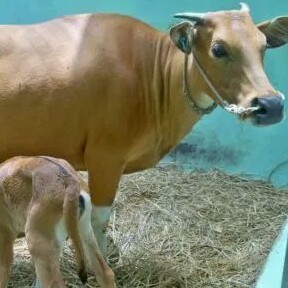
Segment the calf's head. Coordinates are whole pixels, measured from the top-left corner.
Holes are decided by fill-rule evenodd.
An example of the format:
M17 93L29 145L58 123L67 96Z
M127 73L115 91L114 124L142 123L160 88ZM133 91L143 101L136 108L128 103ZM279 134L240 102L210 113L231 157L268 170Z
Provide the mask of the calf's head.
M196 58L214 87L225 101L231 104L236 104L242 107L258 107L258 109L241 117L251 119L255 125L267 125L274 124L281 121L284 116L284 96L273 88L268 79L263 67L263 60L266 50L284 45L288 42L288 17L278 17L272 20L266 21L258 25L254 24L249 13L248 5L242 4L241 10L224 11L218 12L201 14L197 13L184 13L176 14L175 17L187 19L189 21L181 23L171 28L170 35L172 40L176 45L183 52L187 54L193 53L194 59ZM207 83L201 86L201 94L205 94L216 101L219 104L221 104ZM197 69L194 64L194 69Z

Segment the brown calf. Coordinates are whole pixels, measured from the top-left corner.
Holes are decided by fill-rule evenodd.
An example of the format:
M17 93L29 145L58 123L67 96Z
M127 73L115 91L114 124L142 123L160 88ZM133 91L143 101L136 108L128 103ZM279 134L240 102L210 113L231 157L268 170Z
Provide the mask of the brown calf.
M87 187L67 161L49 157L41 156L37 157L15 157L4 162L0 167L0 288L7 287L9 279L13 257L13 242L19 234L25 233L28 246L35 266L37 277L36 288L61 287L66 287L61 275L59 264L59 254L68 235L71 239L77 256L80 280L85 283L87 279L86 264L86 257L94 272L101 287L106 288L115 287L113 273L101 255L91 225L91 212L92 208L90 197L87 193Z

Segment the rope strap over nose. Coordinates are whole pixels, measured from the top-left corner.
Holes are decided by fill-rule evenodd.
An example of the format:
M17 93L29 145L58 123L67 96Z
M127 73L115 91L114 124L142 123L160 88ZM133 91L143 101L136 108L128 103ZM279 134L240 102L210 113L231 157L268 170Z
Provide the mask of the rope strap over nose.
M223 109L228 112L234 114L242 116L249 114L260 109L259 106L245 108L239 105L235 104L230 104L222 98L220 94L216 89L210 80L208 76L204 70L201 66L192 49L193 59L201 75L218 100ZM183 84L183 92L185 96L190 104L193 110L200 114L208 114L212 112L216 108L217 104L216 102L209 107L205 109L199 107L192 98L191 95L189 86L188 81L188 54L185 53L184 59Z
M260 107L258 106L245 108L241 106L234 104L228 104L225 100L223 103L223 107L227 112L239 115L242 116L240 115L244 116L243 115L251 113L260 109Z

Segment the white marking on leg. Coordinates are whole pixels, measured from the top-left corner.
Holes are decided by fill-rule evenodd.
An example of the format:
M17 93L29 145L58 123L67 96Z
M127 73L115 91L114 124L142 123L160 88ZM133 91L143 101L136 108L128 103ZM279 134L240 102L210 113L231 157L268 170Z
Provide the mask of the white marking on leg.
M65 224L64 219L60 219L62 220L56 225L55 230L55 235L57 243L59 250L59 256L61 257L63 253L63 248L66 240L68 236L68 235Z
M98 206L92 205L91 225L92 225L93 230L98 242L98 244L103 255L105 258L107 255L107 239L105 233L106 228L108 223L110 219L111 210L111 206Z
M42 286L38 277L35 278L37 279L35 279L33 284L34 288L42 288Z

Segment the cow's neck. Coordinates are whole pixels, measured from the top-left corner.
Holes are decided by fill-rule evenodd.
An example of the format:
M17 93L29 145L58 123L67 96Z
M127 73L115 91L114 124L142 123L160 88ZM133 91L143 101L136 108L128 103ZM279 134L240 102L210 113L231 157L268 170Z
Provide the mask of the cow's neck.
M167 35L160 37L156 46L154 81L154 86L155 100L159 102L159 115L161 115L161 125L162 145L165 152L179 143L179 142L191 129L196 122L200 119L201 115L192 109L184 95L183 88L183 80L184 54L179 50L175 46ZM200 108L205 108L211 105L211 100L204 95L202 85L206 85L205 84L197 72L197 68L192 65L192 55L189 58L189 83L190 89L193 99Z

